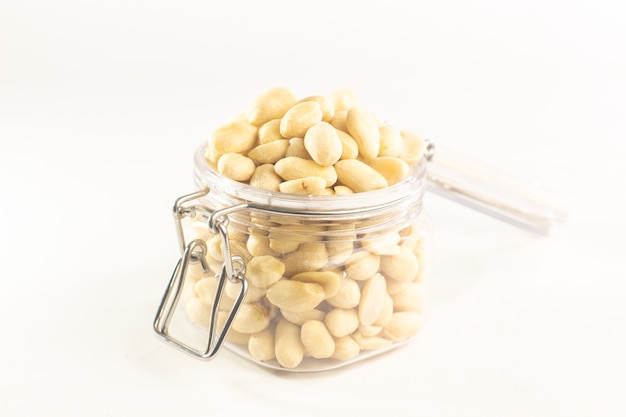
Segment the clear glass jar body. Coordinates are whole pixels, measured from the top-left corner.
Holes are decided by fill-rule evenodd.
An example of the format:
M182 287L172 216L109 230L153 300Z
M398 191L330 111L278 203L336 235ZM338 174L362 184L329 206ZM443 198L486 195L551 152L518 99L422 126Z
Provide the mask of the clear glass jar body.
M194 171L197 188L211 190L198 201L211 211L247 204L245 208L236 210L228 215L228 241L230 252L243 260L248 290L228 332L226 346L254 362L276 369L296 371L317 371L335 368L390 350L413 338L423 328L427 311L427 267L429 256L430 221L421 206L426 186L426 161L413 167L408 179L382 190L346 195L304 196L265 191L223 177L206 164L202 147L196 152ZM219 274L224 265L224 244L222 235L209 231L205 218L189 216L183 220L184 241L199 239L206 242L207 271L196 264L186 276L183 301L188 318L197 326L208 327ZM218 309L217 327L223 326L227 312L232 307L238 291L238 284L227 283Z

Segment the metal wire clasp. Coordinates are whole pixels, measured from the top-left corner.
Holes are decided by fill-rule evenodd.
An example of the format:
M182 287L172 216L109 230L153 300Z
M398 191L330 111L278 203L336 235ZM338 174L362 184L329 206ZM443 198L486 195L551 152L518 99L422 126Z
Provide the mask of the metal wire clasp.
M211 210L204 206L198 205L189 206L184 204L207 195L210 189L205 189L198 192L183 196L176 200L173 212L176 222L178 236L182 254L176 265L160 304L153 325L155 331L164 341L185 352L201 359L211 359L217 354L224 341L247 292L248 284L245 278L245 263L241 257L232 254L227 228L229 220L228 215L236 211L246 208L247 204L241 204L219 210ZM194 217L199 216L206 222L209 229L212 233L219 233L223 242L224 260L221 270L215 277L218 281L216 292L211 309L211 314L208 326L208 339L204 349L198 349L180 340L172 335L169 330L171 321L181 296L189 264L199 262L204 272L209 271L206 241L199 239L186 243L182 224L182 219L188 216ZM226 280L239 285L239 291L223 325L222 329L217 329L217 317L222 296L225 288Z

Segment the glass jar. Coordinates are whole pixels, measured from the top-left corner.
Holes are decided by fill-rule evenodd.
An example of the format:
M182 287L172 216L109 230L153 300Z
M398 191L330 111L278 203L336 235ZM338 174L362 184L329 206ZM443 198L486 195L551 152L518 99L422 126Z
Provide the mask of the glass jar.
M431 224L422 206L426 185L426 160L414 165L409 176L401 182L381 190L344 195L308 196L266 191L226 178L210 167L204 158L205 148L201 146L195 153L194 178L199 191L176 201L174 208L182 254L155 319L155 329L165 340L186 352L205 359L214 357L223 342L233 351L267 367L295 371L317 371L335 368L393 349L416 336L425 324L427 310L427 270Z

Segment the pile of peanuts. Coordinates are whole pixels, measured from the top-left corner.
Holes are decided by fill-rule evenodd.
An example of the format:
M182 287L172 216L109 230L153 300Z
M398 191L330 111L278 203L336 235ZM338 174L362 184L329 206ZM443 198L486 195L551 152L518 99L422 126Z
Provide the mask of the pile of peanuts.
M339 90L328 97L319 95L309 96L298 101L288 88L276 87L259 96L248 111L233 121L215 130L210 138L205 156L208 163L224 176L266 190L287 193L316 195L343 194L381 189L401 181L409 175L410 165L419 161L424 153L424 141L414 133L400 130L387 124L358 104L354 93L348 89Z
M418 333L424 322L425 287L423 281L427 236L418 222L373 229L363 228L384 220L374 218L320 224L268 215L247 217L247 227L229 226L228 236L232 252L244 259L249 290L228 334L229 342L245 346L255 361L275 361L280 367L292 369L309 360L351 361L365 351L385 349ZM210 139L206 154L207 163L224 176L266 190L300 194L343 194L380 189L399 182L409 174L410 166L422 158L425 144L418 136L390 127L356 104L354 92L342 90L328 97L313 96L297 101L289 89L278 87L259 96L249 111L228 125L218 128ZM224 260L222 236L208 232L206 223L189 218L186 224L186 234L206 241L209 271L203 271L199 264L192 264L187 276L188 292L185 311L194 323L208 326L217 286L215 275L221 271ZM241 285L228 282L218 311L217 326L222 327Z

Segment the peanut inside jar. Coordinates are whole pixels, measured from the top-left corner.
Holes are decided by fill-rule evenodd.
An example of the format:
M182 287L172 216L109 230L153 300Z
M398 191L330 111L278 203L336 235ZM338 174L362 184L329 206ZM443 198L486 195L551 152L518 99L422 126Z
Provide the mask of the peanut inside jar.
M383 350L418 333L424 324L425 301L424 272L427 236L419 218L420 208L400 204L371 215L315 218L263 213L239 213L232 216L228 234L232 252L244 259L249 290L228 334L229 342L243 346L256 361L276 362L282 368L295 369L307 361L351 361L365 352ZM332 199L381 191L405 181L424 154L424 141L414 134L388 125L358 104L354 92L344 89L328 96L311 96L298 100L289 89L277 87L257 97L250 108L235 120L214 130L204 150L205 163L222 176L257 189L288 196L326 196L331 210ZM207 232L205 224L190 219L185 227L190 239L201 238L207 242L207 259L210 271L192 274L186 309L193 322L207 327L217 284L216 277L224 261L222 237ZM225 296L219 306L218 327L237 296L235 285L227 284Z

